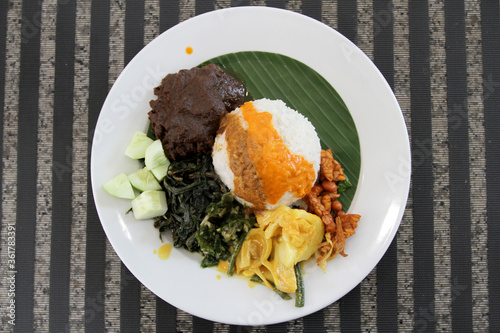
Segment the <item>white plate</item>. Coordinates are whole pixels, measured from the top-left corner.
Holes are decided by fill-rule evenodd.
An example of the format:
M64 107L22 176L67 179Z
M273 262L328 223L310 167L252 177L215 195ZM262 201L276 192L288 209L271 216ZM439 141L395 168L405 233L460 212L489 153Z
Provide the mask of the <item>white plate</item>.
M388 84L369 58L345 37L322 23L302 15L288 11L262 7L241 7L215 11L189 19L168 30L146 46L125 68L111 89L100 113L94 136L91 159L91 172L93 192L99 216L107 236L118 255L131 272L151 291L174 306L197 316L217 322L245 325L263 325L292 320L317 311L336 301L361 282L380 260L396 233L406 205L410 178L410 152L407 131L399 106ZM131 207L129 201L112 197L102 189L102 184L121 172L130 173L138 169L139 163L126 157L123 153L133 133L138 130L146 131L148 123L149 100L156 98L151 91L166 74L194 66L213 57L238 51L264 51L284 54L302 62L319 72L337 90L351 112L359 133L362 163L358 188L349 211L363 215L355 235L348 239L345 250L349 257L339 257L329 262L327 272L323 273L312 261L305 266L306 305L302 308L296 308L293 301L283 301L267 288L259 286L252 288L242 279L228 277L214 269L200 269L201 255L173 248L169 260L161 261L154 252L162 245L152 221L138 221L123 213ZM192 54L187 54L186 47L192 47Z

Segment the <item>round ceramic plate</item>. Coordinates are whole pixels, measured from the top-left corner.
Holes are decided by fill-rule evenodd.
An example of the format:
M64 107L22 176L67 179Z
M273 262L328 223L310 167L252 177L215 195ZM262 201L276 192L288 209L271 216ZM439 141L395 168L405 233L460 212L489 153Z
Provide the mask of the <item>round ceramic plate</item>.
M266 325L295 319L317 311L338 300L363 280L381 259L395 235L405 208L410 182L410 152L407 131L399 106L388 84L369 58L345 37L322 23L302 15L288 11L262 7L241 7L215 11L192 18L168 30L146 46L125 68L111 89L101 111L94 134L91 159L91 172L93 192L98 213L107 237L124 264L151 291L172 305L199 317L218 322L243 325ZM139 221L124 213L130 208L130 201L111 197L101 186L120 172L130 173L138 169L141 165L123 154L134 131L147 131L148 123L149 101L155 98L152 91L166 74L193 67L211 58L238 51L262 51L282 54L306 64L324 77L340 95L350 111L358 131L361 150L361 167L357 189L349 211L362 215L356 234L347 240L345 251L349 257L339 257L329 262L326 274L312 260L305 265L306 302L304 307L296 308L293 301L283 301L273 292L262 286L250 287L244 279L226 277L214 268L200 269L201 256L181 249L173 249L168 260L161 260L156 253L162 244L151 220ZM166 236L165 242L172 241Z

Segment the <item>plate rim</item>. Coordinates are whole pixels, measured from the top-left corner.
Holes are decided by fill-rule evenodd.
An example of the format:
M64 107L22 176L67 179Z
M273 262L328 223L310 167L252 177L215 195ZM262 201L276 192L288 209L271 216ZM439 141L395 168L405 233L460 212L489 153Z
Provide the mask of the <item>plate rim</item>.
M182 22L176 25L158 36L141 50L127 65L116 79L101 109L96 125L97 128L108 99L115 86L126 76L130 69L135 63L135 59L145 52L161 39L162 36L182 28L187 22L213 16L225 15L229 12L262 11L280 13L277 15L290 15L320 26L325 27L334 32L344 39L344 42L360 52L361 57L365 57L373 67L379 77L378 81L391 91L391 95L399 113L399 121L404 127L406 133L405 142L407 150L404 157L411 167L411 160L409 139L403 115L396 98L389 85L383 76L377 68L365 54L351 42L337 31L323 23L299 13L287 10L262 6L251 6L247 7L236 7L220 9L199 15ZM108 239L121 260L132 273L129 260L122 258L120 249L117 249L113 241L113 236L108 235L106 226L102 219L97 200L97 184L94 184L94 171L95 156L94 145L96 141L96 132L92 140L91 160L90 167L91 171L92 191L96 207L100 221ZM408 197L410 184L411 169L407 176L406 192L406 196L402 204L403 208L398 211L396 218L396 222L392 227L387 237L393 240L400 225ZM297 311L296 314L274 322L272 318L262 323L265 325L291 320L298 318L318 310L324 308L324 303L322 306L313 308L306 311ZM378 263L389 247L390 242L385 242L383 248L379 249L382 254L375 264L361 280L357 282L348 290L335 300L334 302L342 297L363 280L366 276ZM218 320L210 315L206 315L197 311L185 310L195 315L210 320ZM230 321L221 321L231 324L245 324L240 322ZM360 178L364 165L364 161L362 156L361 163ZM360 137L360 144L361 154L363 154L363 144ZM149 288L136 274L134 274L145 286ZM181 308L173 304L172 300L165 300L175 306ZM342 93L338 93L342 97ZM353 202L356 198L356 194Z

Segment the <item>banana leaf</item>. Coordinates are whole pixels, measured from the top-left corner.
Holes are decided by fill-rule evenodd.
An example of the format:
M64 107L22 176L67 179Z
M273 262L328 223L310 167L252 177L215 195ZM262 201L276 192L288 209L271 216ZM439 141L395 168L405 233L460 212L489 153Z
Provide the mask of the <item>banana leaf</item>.
M213 58L199 65L202 66L209 63L217 64L230 74L243 81L247 89L249 95L248 99L258 99L263 98L283 100L290 107L303 114L314 126L318 134L323 149L331 149L336 160L340 162L344 169L346 175L352 186L342 194L340 200L345 211L349 208L357 187L361 163L359 139L355 124L347 107L341 97L331 85L317 72L305 64L287 56L273 53L254 51L246 51L227 54Z

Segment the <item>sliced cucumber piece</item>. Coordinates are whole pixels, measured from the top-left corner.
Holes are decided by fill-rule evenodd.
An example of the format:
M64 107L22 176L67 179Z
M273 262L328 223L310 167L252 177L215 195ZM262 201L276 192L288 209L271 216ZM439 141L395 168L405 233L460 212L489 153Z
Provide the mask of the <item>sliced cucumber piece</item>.
M154 141L150 138L145 133L141 132L136 132L132 138L130 142L125 151L125 155L134 159L140 159L145 157L145 152L148 146L150 146Z
M162 144L160 140L156 140L146 149L145 156L145 164L148 169L154 174L158 181L161 181L166 175L170 163L165 155Z
M126 174L125 173L121 173L103 185L103 188L110 194L118 198L133 199L135 198L135 194L131 184Z
M162 165L150 170L151 172L157 180L159 182L164 179L167 174L170 163L166 164L168 165Z
M161 191L144 191L131 202L132 208L133 213L135 218L140 220L145 219L150 219L159 216L163 215L168 209L165 192Z
M162 189L155 177L145 166L144 168L137 171L133 173L128 176L129 180L133 187L134 187L140 191L155 190L160 190Z

